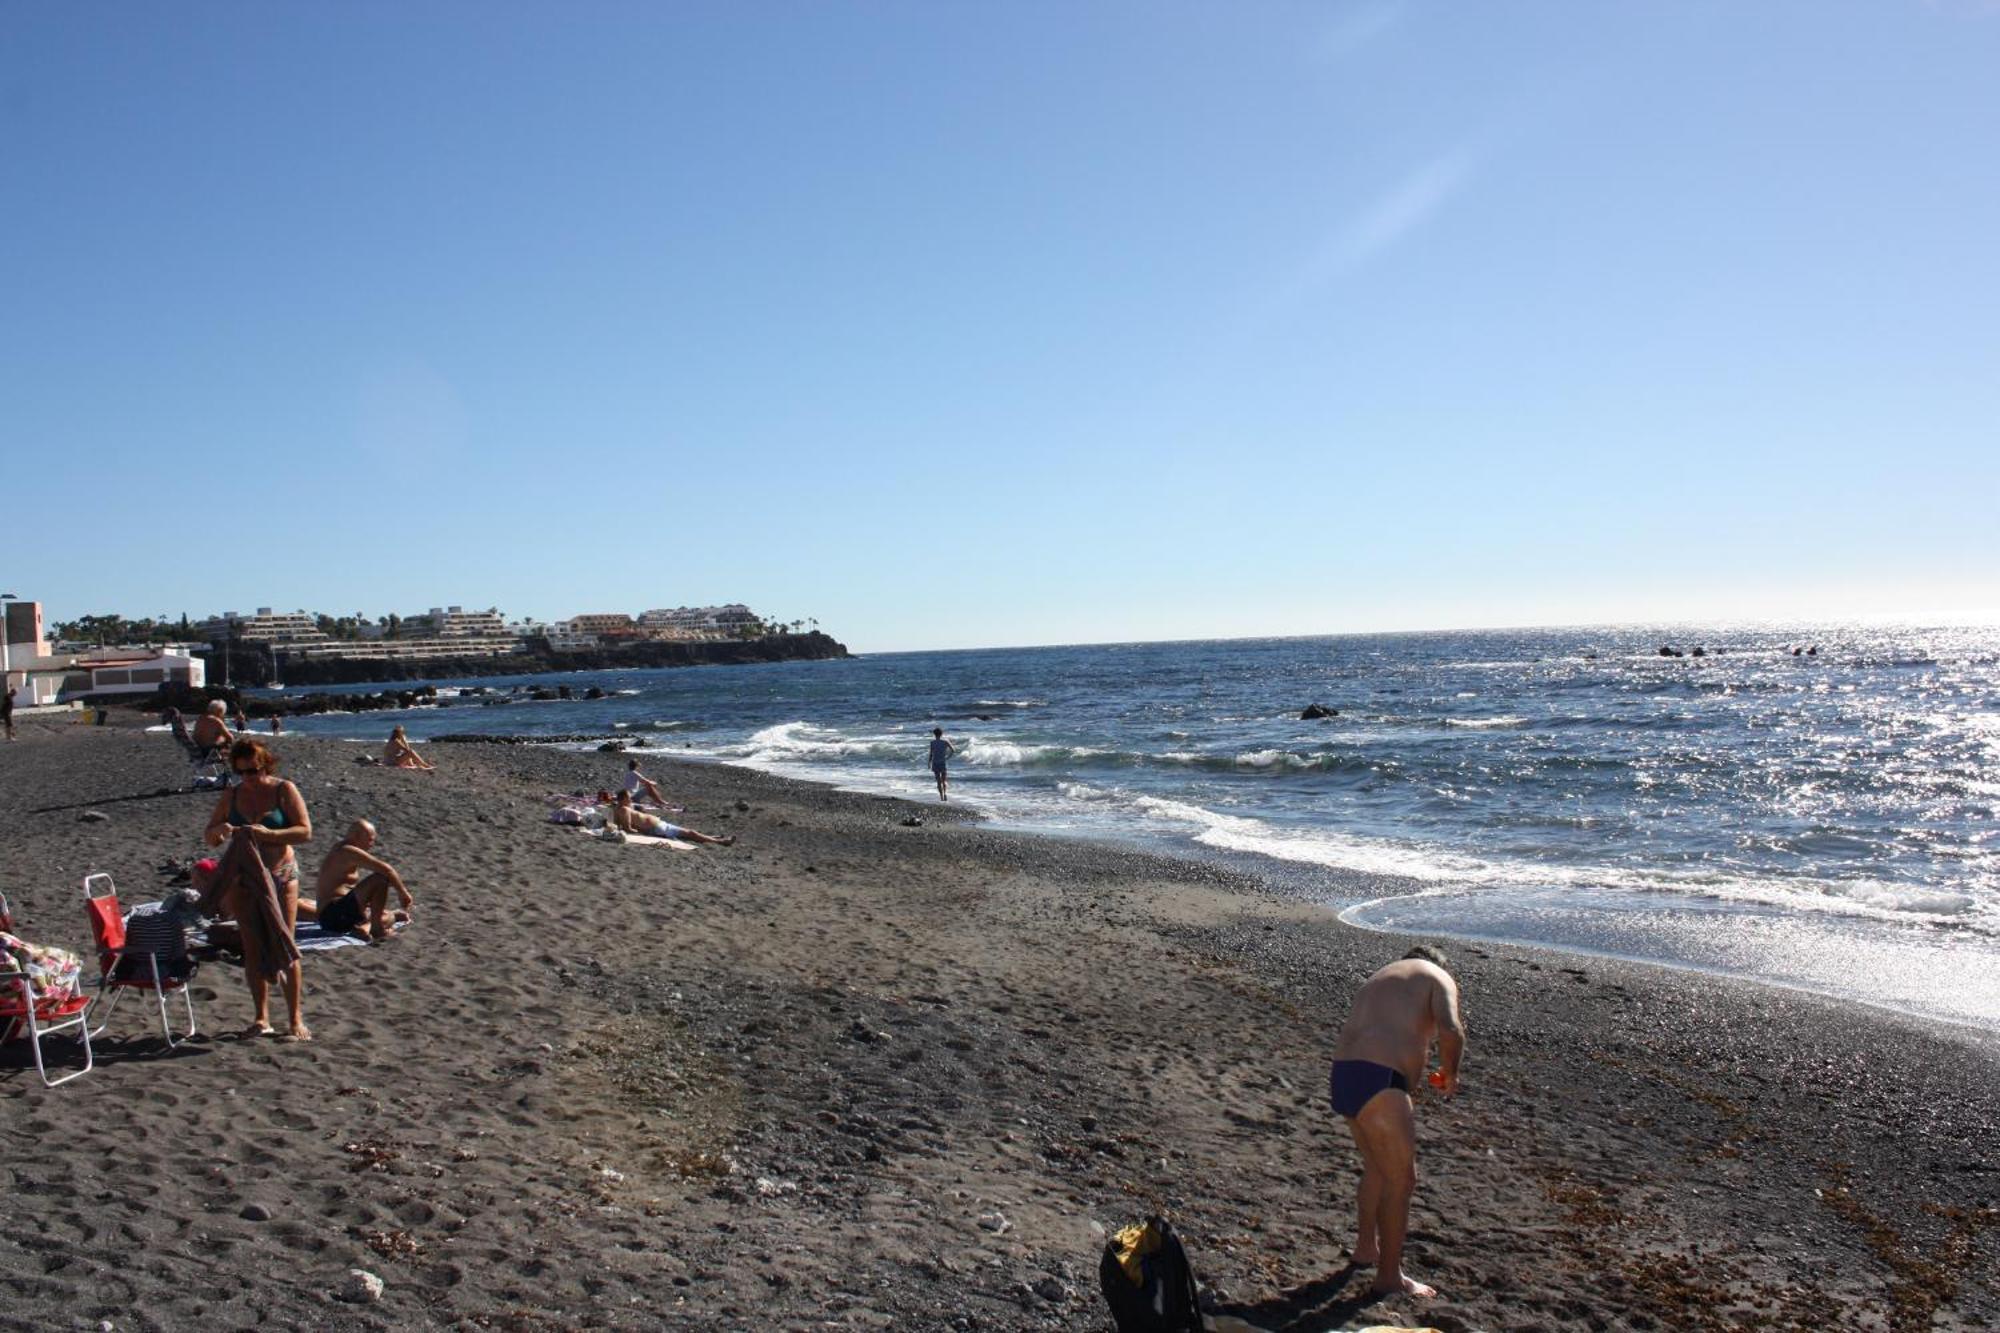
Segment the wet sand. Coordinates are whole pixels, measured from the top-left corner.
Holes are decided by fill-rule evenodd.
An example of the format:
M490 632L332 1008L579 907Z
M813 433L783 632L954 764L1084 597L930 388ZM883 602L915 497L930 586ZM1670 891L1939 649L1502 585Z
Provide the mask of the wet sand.
M1408 1262L1442 1297L1369 1301L1369 1272L1346 1267L1355 1155L1325 1101L1326 1062L1349 996L1367 973L1414 941L1359 931L1217 867L981 828L945 808L857 796L735 769L647 761L700 830L740 835L737 847L686 852L605 845L546 822L545 793L612 785L621 757L503 746L432 746L435 775L357 766L354 745L281 737L284 773L300 783L316 825L307 876L351 817L369 815L417 896L416 925L395 944L306 956L310 1045L237 1037L250 1012L237 967L206 963L195 988L205 1037L170 1054L128 998L86 1079L47 1091L18 1043L0 1054L0 1328L662 1328L1106 1329L1094 1276L1105 1229L1163 1209L1182 1231L1214 1307L1268 1330L1427 1324L1443 1330L1972 1329L2000 1324L2000 1062L1991 1036L1795 993L1633 965L1501 947L1450 946L1471 1036L1460 1098L1419 1097L1420 1173ZM0 753L0 880L26 937L82 950L81 876L110 870L128 904L160 896L159 862L194 855L213 795L180 792L187 766L164 736L30 720ZM353 1268L380 1276L379 1301L340 1299Z

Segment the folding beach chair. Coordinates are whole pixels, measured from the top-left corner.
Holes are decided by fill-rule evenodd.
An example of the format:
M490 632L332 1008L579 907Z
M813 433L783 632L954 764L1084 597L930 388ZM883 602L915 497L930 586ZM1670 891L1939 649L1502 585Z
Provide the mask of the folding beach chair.
M172 734L189 759L191 770L190 779L192 787L197 790L219 789L229 785L229 770L224 755L214 751L206 751L195 743L183 718L176 711L171 720Z
M114 882L109 874L100 872L85 876L82 887L100 965L99 998L104 1002L101 1015L88 1034L94 1038L104 1033L119 1000L126 991L139 990L154 994L163 1033L170 1049L197 1034L196 1019L191 997L192 963L185 974L177 976L162 966L161 952L129 948L125 913L121 911ZM187 1032L176 1037L169 1015L168 995L178 994L186 1015Z
M0 950L0 1045L24 1032L32 1046L37 1072L46 1086L54 1087L87 1073L95 1066L87 1019L90 997L80 992L59 995L38 985L28 971L19 967L10 951ZM49 1077L42 1043L45 1036L74 1029L83 1048L83 1067L57 1078ZM0 931L11 931L12 922L4 897L0 895Z

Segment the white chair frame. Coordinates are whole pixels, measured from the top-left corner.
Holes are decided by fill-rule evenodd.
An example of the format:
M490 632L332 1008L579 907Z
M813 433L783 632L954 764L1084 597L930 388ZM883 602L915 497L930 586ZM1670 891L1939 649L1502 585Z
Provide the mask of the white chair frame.
M72 1015L44 1023L37 1013L37 1004L41 998L25 971L11 970L0 973L0 990L17 989L24 1002L26 1012L19 1017L7 1016L5 1037L12 1038L16 1026L25 1026L32 1046L37 1072L46 1086L55 1087L88 1073L95 1066L88 1020L91 1006L87 1004ZM75 1028L83 1048L84 1065L58 1078L49 1078L42 1047L43 1036Z
M191 995L192 975L172 986L161 974L159 956L148 953L134 956L146 959L151 971L151 989L156 998L163 1035L170 1049L197 1035L196 1018ZM97 984L99 991L93 1011L101 1004L103 1011L101 1020L87 1031L91 1037L99 1036L105 1031L124 991L145 988L144 979L114 980L118 966L131 952L123 948L112 952L111 963L102 969ZM167 997L170 992L178 992L185 1008L187 1031L176 1037L170 1017ZM108 895L116 899L116 887L110 873L98 872L86 876L83 881L83 895L87 903L99 895L92 892L93 881L103 880ZM121 920L125 914L121 907Z

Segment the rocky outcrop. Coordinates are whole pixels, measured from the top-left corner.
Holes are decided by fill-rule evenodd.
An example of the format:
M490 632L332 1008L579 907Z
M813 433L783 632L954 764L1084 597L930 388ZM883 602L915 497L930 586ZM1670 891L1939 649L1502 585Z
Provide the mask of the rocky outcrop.
M1319 703L1314 703L1307 706L1299 715L1300 720L1318 720L1338 717L1338 710L1331 708Z
M432 680L594 670L740 664L801 660L824 660L848 657L848 649L828 635L817 631L798 635L773 635L758 639L685 642L646 642L581 651L538 650L500 657L443 658L409 661L330 659L282 662L279 669L286 684L340 684L413 679ZM270 667L266 662L258 684L268 683ZM244 659L232 657L232 668Z

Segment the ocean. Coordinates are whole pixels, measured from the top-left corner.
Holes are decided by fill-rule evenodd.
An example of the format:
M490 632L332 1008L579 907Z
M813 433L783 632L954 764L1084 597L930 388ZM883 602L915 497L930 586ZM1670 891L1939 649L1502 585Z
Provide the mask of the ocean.
M1534 944L1739 975L2000 1031L2000 630L1993 627L1816 625L1772 628L1707 625L1398 634L863 655L843 661L494 678L480 682L512 703L297 718L288 731L378 741L396 721L415 739L461 732L620 737L648 752L732 763L861 790L935 801L924 753L934 724L955 742L952 797L1009 829L1116 840L1183 855L1219 857L1317 899L1355 925L1393 931ZM527 701L515 686L605 690L600 700ZM1338 715L1302 721L1313 702Z

